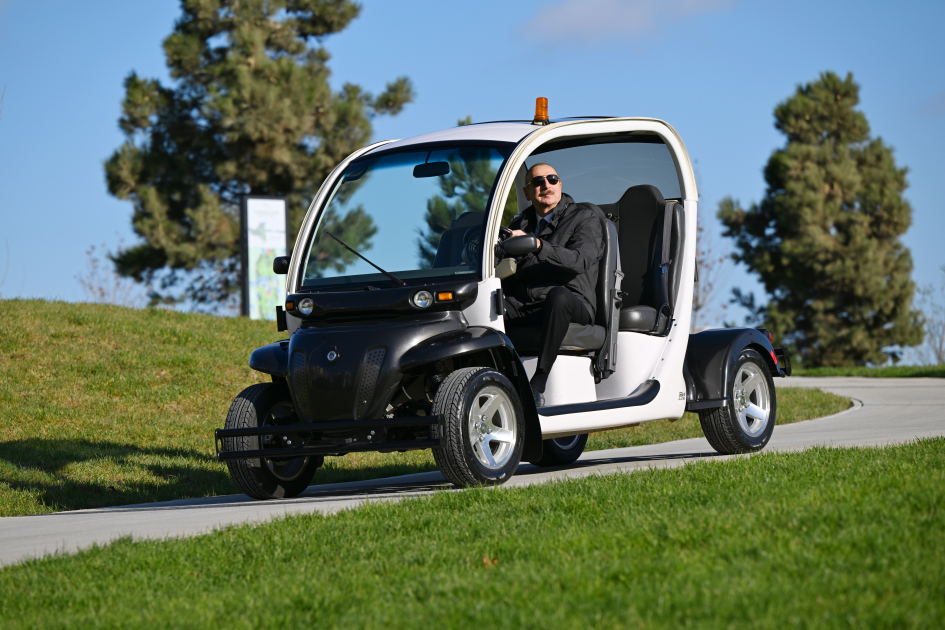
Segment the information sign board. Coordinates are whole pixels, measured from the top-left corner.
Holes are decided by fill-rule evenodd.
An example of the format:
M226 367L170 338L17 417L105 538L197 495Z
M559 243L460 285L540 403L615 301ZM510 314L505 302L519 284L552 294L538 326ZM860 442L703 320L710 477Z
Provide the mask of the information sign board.
M272 269L273 259L278 256L285 256L289 250L288 207L286 199L280 198L246 196L243 201L241 210L242 254L241 258L242 294L242 315L261 320L276 320L276 306L282 306L286 300L285 276L275 274Z

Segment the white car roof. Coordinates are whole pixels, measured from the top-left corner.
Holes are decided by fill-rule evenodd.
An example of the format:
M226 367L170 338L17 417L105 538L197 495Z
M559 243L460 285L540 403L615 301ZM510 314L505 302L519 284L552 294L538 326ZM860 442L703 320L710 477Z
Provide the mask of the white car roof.
M374 150L384 150L384 151L406 147L412 145L436 142L469 141L469 140L517 143L527 135L543 127L526 122L496 122L458 126L454 128L399 140L384 145Z
M518 144L533 133L537 136L548 134L559 135L559 131L566 127L573 128L577 125L583 127L590 125L598 129L611 126L615 123L623 124L632 123L649 132L663 135L668 144L678 143L678 147L672 150L677 158L684 161L687 168L681 174L685 181L686 195L698 200L698 192L689 156L681 137L671 125L659 119L639 117L607 117L589 116L554 121L549 125L535 125L528 121L514 121L492 122L459 126L449 129L404 139L376 143L373 148L360 155L369 155L376 152L394 150L415 145L442 142L480 141Z

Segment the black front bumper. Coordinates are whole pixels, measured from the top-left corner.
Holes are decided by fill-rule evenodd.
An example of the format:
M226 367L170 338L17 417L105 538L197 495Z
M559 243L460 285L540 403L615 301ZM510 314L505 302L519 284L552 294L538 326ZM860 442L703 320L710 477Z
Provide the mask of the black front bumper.
M338 455L352 452L421 450L441 445L439 439L385 439L378 433L376 441L372 432L376 430L385 434L391 429L397 429L429 427L438 423L438 416L421 416L402 418L385 418L373 420L341 421L215 430L215 443L218 461L251 458L290 458L308 455ZM282 436L284 442L294 440L298 446L285 446L277 448L261 448L246 450L226 450L225 440L229 438ZM356 437L338 437L334 433Z

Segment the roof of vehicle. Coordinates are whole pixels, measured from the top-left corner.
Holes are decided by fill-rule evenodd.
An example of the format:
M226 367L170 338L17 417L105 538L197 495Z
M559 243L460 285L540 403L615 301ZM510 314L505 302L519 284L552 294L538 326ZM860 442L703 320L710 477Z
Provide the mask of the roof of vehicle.
M544 128L544 125L537 125L529 120L509 120L470 124L385 143L368 152L369 154L380 151L386 152L412 146L432 143L473 141L478 142L492 142L516 144L526 136ZM615 120L619 117L601 116L581 116L550 120L549 123L577 123L583 121ZM637 118L634 120L656 120L648 118ZM674 132L671 126L665 125Z
M384 151L394 150L413 145L442 142L485 141L490 142L517 143L524 137L542 127L537 125L532 125L530 121L510 121L506 122L483 123L459 126L453 128L395 141L378 148Z
M611 121L636 121L649 124L655 123L665 127L678 142L684 158L689 164L689 172L692 170L689 156L682 139L672 126L664 121L652 118L637 117L581 116L561 119L552 119L549 125L537 125L528 120L516 120L476 123L389 142L382 142L362 155L369 155L396 150L416 145L449 142L488 142L517 144L532 133L583 123L607 123ZM689 179L693 194L696 199L698 194L694 178Z

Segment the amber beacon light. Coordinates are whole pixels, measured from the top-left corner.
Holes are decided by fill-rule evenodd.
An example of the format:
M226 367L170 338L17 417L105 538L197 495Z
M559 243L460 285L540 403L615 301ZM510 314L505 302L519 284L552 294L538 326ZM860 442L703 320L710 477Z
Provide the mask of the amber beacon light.
M548 99L544 97L536 97L535 114L533 124L540 125L544 125L549 124L548 107Z

